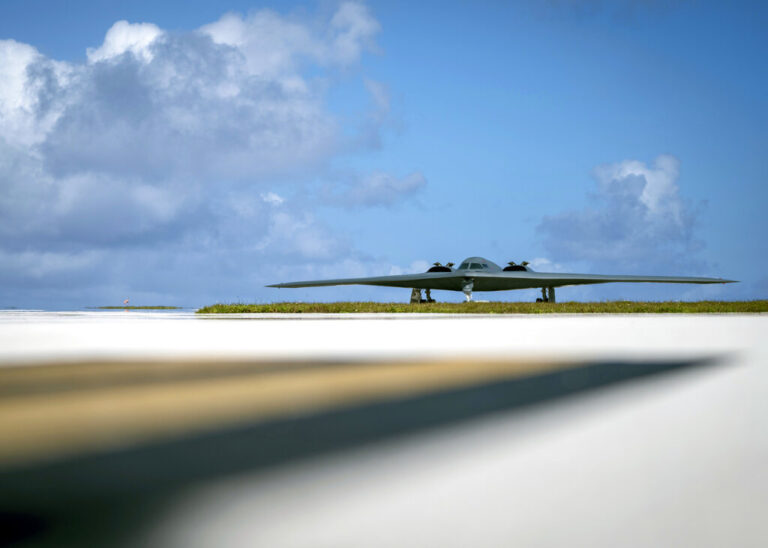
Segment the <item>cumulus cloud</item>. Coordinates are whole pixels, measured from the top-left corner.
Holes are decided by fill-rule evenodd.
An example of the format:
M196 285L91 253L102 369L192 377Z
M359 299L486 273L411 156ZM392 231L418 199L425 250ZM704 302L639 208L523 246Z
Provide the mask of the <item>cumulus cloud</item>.
M322 65L335 65L346 66L357 62L365 48L375 49L374 37L380 31L380 26L364 5L352 2L347 2L340 5L328 24L321 28L316 28L304 21L290 20L268 9L252 13L245 17L235 13L226 14L219 21L202 27L201 31L212 38L215 43L235 47L243 54L248 72L253 75L276 78L284 78L288 84L302 85L292 74L303 59L309 59Z
M299 261L328 261L351 250L346 240L292 201L280 186L322 177L330 161L343 154L348 132L326 104L325 94L332 81L322 71L346 69L360 62L364 51L373 49L380 26L363 4L344 3L324 20L288 16L266 9L245 16L231 12L195 31L169 33L151 23L116 22L106 33L103 44L87 50L87 63L67 63L46 57L30 45L10 40L0 40L0 255L3 263L2 278L21 285L65 275L74 284L76 275L97 272L107 280L152 279L152 274L137 275L150 265L169 276L207 268L215 261L224 270L246 263L260 265L268 256L287 263ZM424 185L420 174L398 179L376 173L356 178L360 188L344 185L351 204L388 204ZM383 89L369 86L379 102L384 100Z
M150 46L163 32L155 24L145 23L132 24L124 20L115 23L106 34L103 44L98 48L87 48L88 61L92 63L112 58L129 52L147 62L152 61L153 55Z
M46 136L43 149L47 169L58 176L89 170L116 175L127 175L158 179L181 177L194 180L216 178L238 181L270 176L292 174L320 164L338 149L338 129L333 118L323 105L321 95L307 84L286 86L285 80L251 76L242 53L232 47L218 45L201 32L184 35L160 37L150 44L151 60L142 55L125 54L77 68L75 82L56 95L59 102L57 122ZM291 80L304 82L297 72Z
M34 47L11 40L0 40L0 139L10 145L21 147L30 147L40 142L56 122L59 111L53 107L53 97L59 84L70 84L72 70L70 65L45 58Z
M701 267L696 254L701 247L694 234L696 211L681 198L678 183L680 163L674 156L660 155L650 167L641 161L632 160L597 166L593 172L597 187L589 205L583 209L568 211L544 218L537 228L548 252L559 261L586 264L596 269L663 271L667 272L685 267Z
M330 58L340 62L349 62L357 58L364 47L375 48L372 38L380 29L378 22L370 16L366 7L358 3L346 2L339 9L332 18L331 23L333 42L328 54Z

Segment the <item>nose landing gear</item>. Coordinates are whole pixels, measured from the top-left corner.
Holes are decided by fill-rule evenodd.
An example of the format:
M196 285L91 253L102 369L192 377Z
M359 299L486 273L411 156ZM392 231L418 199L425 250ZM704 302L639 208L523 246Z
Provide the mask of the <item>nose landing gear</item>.
M472 300L473 281L474 280L470 279L469 280L465 280L462 290L465 296L466 300L466 302L471 302Z

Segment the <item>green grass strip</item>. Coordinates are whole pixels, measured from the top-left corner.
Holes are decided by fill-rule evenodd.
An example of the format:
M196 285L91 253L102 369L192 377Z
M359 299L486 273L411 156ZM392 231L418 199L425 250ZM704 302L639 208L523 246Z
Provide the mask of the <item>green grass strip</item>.
M461 314L546 314L550 313L573 314L682 313L696 314L715 313L768 313L768 300L748 301L645 302L625 301L541 303L529 302L481 302L459 303L424 303L420 304L365 302L344 302L322 303L288 302L265 304L251 304L239 303L210 305L197 310L197 314L226 313L434 313Z

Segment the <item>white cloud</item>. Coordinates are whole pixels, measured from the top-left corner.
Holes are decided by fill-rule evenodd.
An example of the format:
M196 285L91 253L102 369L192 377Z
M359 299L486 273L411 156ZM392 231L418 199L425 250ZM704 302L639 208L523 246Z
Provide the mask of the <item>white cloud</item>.
M612 193L618 187L633 179L641 179L643 183L641 191L637 199L646 207L646 215L650 217L672 216L672 220L679 224L683 222L681 215L682 204L679 195L679 189L676 182L679 175L679 160L672 155L661 155L655 159L654 168L647 167L643 162L632 160L598 166L594 171L595 177L601 186L601 190L605 193Z
M324 65L348 66L358 61L364 49L375 49L374 38L381 28L364 5L348 1L340 5L327 26L319 28L309 22L285 18L268 9L254 12L245 17L235 13L227 13L217 21L202 27L200 31L209 36L217 43L235 47L244 56L249 74L264 77L283 79L288 72L292 77L288 81L300 87L303 83L292 74L305 58Z
M568 211L544 218L537 228L550 255L560 261L583 263L592 267L627 270L640 268L645 272L678 270L685 267L697 268L701 265L696 256L701 245L694 237L695 211L680 197L678 182L680 162L672 156L662 154L650 167L641 161L631 160L598 166L593 170L598 189L590 205L580 210Z
M352 2L342 4L331 20L331 26L334 32L333 45L330 51L330 57L338 62L349 63L357 59L364 47L373 47L372 37L380 30L380 25L369 13L364 5Z
M350 251L348 247L329 230L320 223L310 213L296 214L281 210L271 214L268 234L257 243L257 249L269 252L270 255L286 259L297 258L301 260L316 260L325 261L334 259Z
M255 78L250 75L240 50L227 46L217 46L201 33L168 36L152 44L152 59L123 55L78 68L77 84L65 88L56 96L61 112L56 123L47 134L43 147L47 169L59 176L88 170L115 175L159 179L179 177L195 181L212 179L237 181L300 173L323 163L340 149L337 122L324 106L322 93L302 86L286 86L283 79ZM295 81L301 76L286 69Z
M363 51L375 48L373 40L380 27L364 6L346 2L324 20L287 16L265 9L247 15L229 14L197 31L169 33L150 23L117 22L107 31L102 45L87 50L87 63L63 63L44 56L33 47L10 40L0 41L0 257L4 262L5 295L59 272L74 288L78 271L84 284L97 270L109 286L119 286L121 278L158 285L194 270L197 278L214 287L232 269L242 273L244 263L260 267L269 256L284 265L305 262L323 264L350 252L347 242L279 190L283 185L322 177L329 162L345 150L344 128L327 106L325 94L333 82L323 71L359 63ZM407 194L423 183L410 178L365 182L357 200L391 202L397 194Z
M245 60L244 66L248 74L268 78L277 78L290 74L294 76L301 56L311 56L314 51L315 38L306 26L287 20L270 10L261 10L244 17L236 13L228 13L215 22L201 27L201 32L212 38L215 43L235 47Z
M273 192L269 192L263 193L261 195L262 200L267 203L276 206L282 205L285 201L281 196Z
M0 40L0 83L0 112L4 121L11 115L30 112L33 107L33 95L26 92L25 88L27 83L27 67L36 59L40 57L39 52L31 46L11 40ZM4 127L4 133L9 128Z
M92 63L113 58L124 53L129 52L147 62L151 61L153 57L150 47L154 41L163 35L163 31L155 25L150 23L132 23L122 20L117 22L109 29L101 46L95 49L88 48L87 53L88 61Z
M68 64L47 59L31 46L11 40L0 40L0 138L10 145L29 147L39 143L57 120L61 110L54 97L60 84L70 84L72 76L72 67Z

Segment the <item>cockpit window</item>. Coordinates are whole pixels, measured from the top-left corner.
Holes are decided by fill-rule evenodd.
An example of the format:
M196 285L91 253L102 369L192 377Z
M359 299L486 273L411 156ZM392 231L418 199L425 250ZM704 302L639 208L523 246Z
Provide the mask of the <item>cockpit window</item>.
M480 264L476 263L470 263L469 268L470 269L481 269L484 267Z
M459 266L459 270L463 270L468 268L468 263L464 262Z

